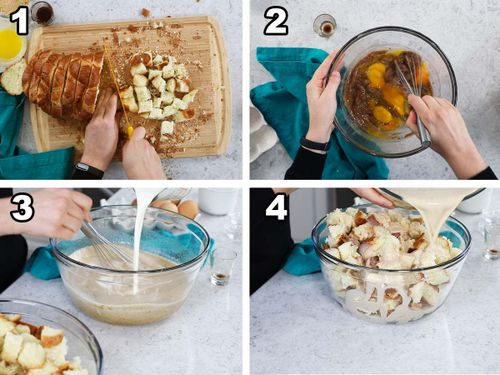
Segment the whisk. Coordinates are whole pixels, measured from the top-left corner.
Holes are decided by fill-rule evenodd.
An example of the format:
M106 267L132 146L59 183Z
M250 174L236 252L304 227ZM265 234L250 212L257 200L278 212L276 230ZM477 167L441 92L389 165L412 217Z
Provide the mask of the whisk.
M404 56L404 62L408 70L410 78L410 82L408 81L401 68L400 64L397 59L394 62L397 74L400 81L408 92L416 96L421 96L423 81L422 68L421 70L422 62L419 56L415 56L415 59L411 59L407 56ZM421 141L422 148L426 148L430 146L432 142L429 134L425 126L417 114L416 115L416 119L420 141Z
M96 230L91 223L84 221L81 228L82 233L90 240L91 244L95 251L101 266L107 268L113 268L118 262L123 268L123 263L133 265L133 260L132 256L128 254L117 246L109 241Z

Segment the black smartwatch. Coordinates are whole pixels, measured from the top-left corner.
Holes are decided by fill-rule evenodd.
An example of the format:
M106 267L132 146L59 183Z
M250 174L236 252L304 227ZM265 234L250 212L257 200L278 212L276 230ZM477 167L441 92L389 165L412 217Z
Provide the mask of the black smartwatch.
M93 180L99 180L103 178L104 172L85 163L80 162L75 165L74 170L72 177L72 179Z
M329 150L330 146L330 142L324 143L320 143L308 140L303 136L300 141L301 146L308 149L319 151L326 152Z

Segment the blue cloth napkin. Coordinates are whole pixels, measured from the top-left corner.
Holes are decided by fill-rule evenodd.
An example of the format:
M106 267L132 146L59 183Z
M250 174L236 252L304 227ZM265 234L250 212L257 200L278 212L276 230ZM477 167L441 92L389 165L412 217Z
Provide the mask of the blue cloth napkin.
M284 271L295 276L301 276L321 271L320 260L315 251L311 237L302 242L295 245L283 268Z
M34 154L30 154L23 150L17 146L17 141L22 121L25 98L24 95L15 96L9 95L0 85L0 179L13 179L24 180L43 179L54 180L65 179L69 177L72 169L74 149L73 147Z
M309 119L306 94L306 85L320 64L328 55L325 51L306 48L265 48L259 47L257 51L257 59L263 66L276 80L256 87L252 89L250 95L252 103L259 109L268 124L276 131L281 142L292 159L294 158L300 146L300 139L307 131ZM331 138L331 147L328 154L323 173L323 179L387 179L389 171L383 159L369 155L351 145L335 130Z
M60 274L55 257L52 252L52 248L49 244L49 246L37 248L28 261L25 267L24 271L29 273L35 277L42 280L49 280L59 278ZM185 244L193 239L188 235L183 235L179 236L174 236L171 238L170 245L175 243L171 241L178 241ZM211 255L215 247L215 242L211 238L207 256L202 266L204 266ZM193 256L193 254L189 254L183 253L182 256L179 252L179 258L186 258L186 256ZM173 257L169 252L170 258L175 259L175 253ZM81 245L75 246L75 250L81 247ZM160 252L156 251L154 252L157 254Z

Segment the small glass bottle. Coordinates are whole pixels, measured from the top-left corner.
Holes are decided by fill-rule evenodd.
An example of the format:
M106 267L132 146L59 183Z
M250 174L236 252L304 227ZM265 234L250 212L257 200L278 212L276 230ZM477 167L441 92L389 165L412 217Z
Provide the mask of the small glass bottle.
M318 35L322 37L327 38L331 37L335 33L337 26L336 21L334 17L328 14L320 14L315 20L313 25L313 29Z
M39 24L44 25L51 25L54 20L54 12L52 6L48 2L44 1L39 1L32 5L31 12L32 20Z

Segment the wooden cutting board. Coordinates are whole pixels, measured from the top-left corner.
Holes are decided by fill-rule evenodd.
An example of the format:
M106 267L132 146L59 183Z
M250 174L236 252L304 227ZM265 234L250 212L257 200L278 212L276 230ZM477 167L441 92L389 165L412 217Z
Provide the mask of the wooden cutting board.
M37 28L33 31L28 52L29 59L40 49L47 49L63 52L78 52L101 49L105 44L113 66L118 73L117 80L120 85L131 85L130 78L121 72L119 66L128 66L128 60L133 53L146 51L175 56L180 63L185 63L190 73L192 89L200 89L194 104L196 115L194 119L176 126L176 132L167 145L159 142L158 130L161 121L145 120L134 114L129 114L129 119L133 126L143 125L147 128L148 137L152 137L157 151L162 157L191 157L219 155L225 152L229 142L231 123L231 98L227 56L221 31L217 21L210 17L190 17L188 18L174 18L79 25L62 25ZM45 113L34 104L30 104L31 119L37 148L39 152L62 148L75 145L76 149L75 159L79 159L83 150L83 142L86 123L64 119L56 119ZM121 148L127 136L125 119L123 117L120 126L120 141L115 159L121 159ZM113 85L108 64L105 64L101 78L101 88Z

